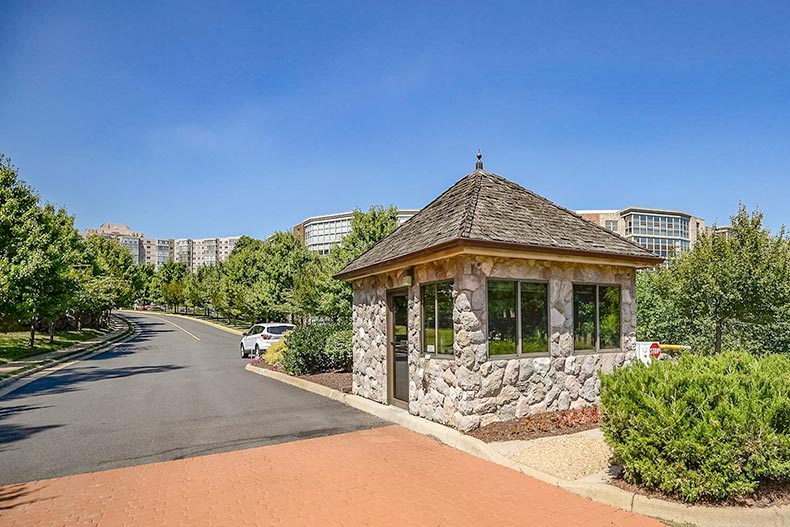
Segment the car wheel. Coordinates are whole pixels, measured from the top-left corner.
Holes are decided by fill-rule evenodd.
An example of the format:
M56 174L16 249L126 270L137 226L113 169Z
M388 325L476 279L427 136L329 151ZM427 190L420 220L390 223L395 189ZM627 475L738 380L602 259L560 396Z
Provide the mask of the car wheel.
M240 344L240 352L241 358L245 358L249 355L248 354L245 350L243 344Z
M258 358L261 356L260 351L260 349L258 345L256 344L254 349L255 357Z

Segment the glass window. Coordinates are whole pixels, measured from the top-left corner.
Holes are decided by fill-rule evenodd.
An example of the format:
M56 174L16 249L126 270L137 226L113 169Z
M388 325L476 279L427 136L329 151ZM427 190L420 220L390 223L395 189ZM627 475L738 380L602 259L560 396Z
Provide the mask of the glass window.
M278 325L276 326L268 326L266 329L267 332L274 335L280 335L294 328L294 326L290 325Z
M595 307L596 286L592 285L574 285L573 289L574 315L574 346L575 350L591 350L595 349Z
M620 304L620 286L599 286L599 307L600 329L600 349L607 349L620 348L620 336L621 332L620 315L621 311Z
M521 303L520 307L521 325L521 353L548 352L548 283L538 283L520 282L520 295Z
M574 285L574 341L575 349L580 351L589 350L612 349L619 349L621 345L621 299L620 286L586 285Z
M429 284L422 287L423 323L423 353L453 354L453 344L454 340L452 282L448 281L433 284Z
M487 285L488 301L488 349L489 355L515 355L517 351L517 322L516 318L517 302L517 281L509 281L489 280Z

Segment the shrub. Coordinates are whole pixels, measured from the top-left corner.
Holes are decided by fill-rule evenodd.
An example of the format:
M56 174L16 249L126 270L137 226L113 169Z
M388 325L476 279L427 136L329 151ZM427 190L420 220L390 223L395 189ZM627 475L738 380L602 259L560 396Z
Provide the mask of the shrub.
M730 352L715 356L684 355L676 362L655 362L649 367L639 364L601 376L601 401L604 411L603 432L616 460L623 464L625 480L674 495L688 502L729 500L753 493L761 481L789 482L790 476L790 358L782 355L755 356L742 352Z
M290 331L284 333L283 337L279 340L270 345L270 346L264 353L264 358L266 363L273 366L281 362L283 358L283 354L286 347L286 339Z
M326 342L330 335L342 329L347 329L347 325L329 324L319 324L321 325L300 326L291 331L285 340L286 348L283 352L281 364L288 373L295 375L302 375L332 370L332 361L325 352Z
M327 339L325 347L325 352L332 364L334 370L351 371L353 357L352 352L352 330L348 329L344 329L331 334Z

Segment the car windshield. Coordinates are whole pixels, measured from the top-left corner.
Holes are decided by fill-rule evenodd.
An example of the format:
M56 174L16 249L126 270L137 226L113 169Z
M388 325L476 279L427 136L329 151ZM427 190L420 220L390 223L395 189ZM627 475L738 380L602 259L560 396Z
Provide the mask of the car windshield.
M275 335L280 335L289 330L293 327L289 325L277 325L275 326L270 326L265 330L269 333Z

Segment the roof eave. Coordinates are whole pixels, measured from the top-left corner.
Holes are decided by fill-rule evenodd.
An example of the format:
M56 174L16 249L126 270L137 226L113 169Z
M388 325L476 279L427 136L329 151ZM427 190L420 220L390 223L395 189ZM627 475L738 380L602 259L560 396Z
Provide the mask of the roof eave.
M531 255L538 259L549 259L553 255L570 259L576 258L589 260L594 259L598 264L625 265L638 268L653 267L662 263L665 258L650 254L638 255L581 250L493 241L457 238L437 245L380 262L348 271L342 271L333 277L337 279L349 281L390 271L394 268L405 267L424 257L446 253L434 259L451 257L460 254L481 254L474 249L488 249L502 252L502 257L507 252L524 253L527 258Z

